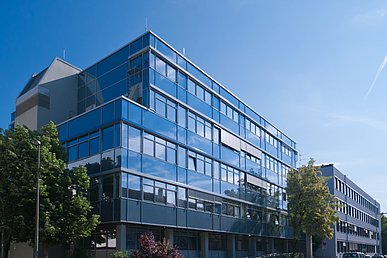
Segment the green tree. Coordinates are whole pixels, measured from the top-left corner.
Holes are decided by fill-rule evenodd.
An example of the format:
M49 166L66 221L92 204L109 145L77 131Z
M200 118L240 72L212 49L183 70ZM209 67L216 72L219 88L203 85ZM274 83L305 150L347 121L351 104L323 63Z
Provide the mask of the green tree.
M1 211L5 216L0 217L1 227L4 231L7 245L12 241L33 243L35 230L34 225L35 217L37 158L38 148L32 141L38 138L41 143L40 189L40 241L43 245L44 255L48 257L48 246L73 242L82 237L90 236L98 223L98 216L91 214L91 207L87 197L87 189L89 188L90 180L84 167L78 167L68 171L66 167L64 149L58 138L58 133L55 124L51 123L42 128L40 132L32 131L22 126L16 126L14 130L8 130L1 134L0 141L0 185Z
M306 237L306 258L312 258L312 237L319 237L329 239L333 237L333 230L332 225L339 219L336 215L336 201L334 197L330 192L326 184L327 178L321 175L320 168L314 165L314 160L310 159L307 166L303 166L297 170L293 170L288 173L288 181L287 190L289 206L288 207L291 223L295 233L295 237L298 238L303 232Z
M387 216L386 218L383 214L381 218L381 223L382 245L382 253L385 254L387 253Z

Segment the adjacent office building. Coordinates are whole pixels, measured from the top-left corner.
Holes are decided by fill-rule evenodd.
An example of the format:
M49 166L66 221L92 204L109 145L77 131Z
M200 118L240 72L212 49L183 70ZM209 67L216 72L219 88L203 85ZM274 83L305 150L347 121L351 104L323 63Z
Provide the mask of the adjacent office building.
M321 171L324 176L328 177L328 186L331 193L337 198L338 202L337 213L339 220L334 228L334 235L332 239L323 241L320 247L315 254L317 257L340 257L341 253L352 251L363 252L372 255L376 253L381 253L381 239L380 204L365 192L347 177L334 167L333 164L321 166Z
M286 178L289 170L296 167L297 150L295 142L233 94L217 81L152 32L148 32L83 71L57 57L50 66L32 77L17 99L16 111L12 116L12 126L16 123L26 124L35 130L52 119L58 126L61 140L65 146L68 154L68 168L85 165L92 180L89 195L95 213L101 214L101 224L98 232L100 241L96 241L93 248L98 256L114 249L130 250L138 247L138 237L143 232L152 231L158 239L165 238L178 246L185 257L241 257L258 255L264 253L292 251L288 240L293 238L287 215Z

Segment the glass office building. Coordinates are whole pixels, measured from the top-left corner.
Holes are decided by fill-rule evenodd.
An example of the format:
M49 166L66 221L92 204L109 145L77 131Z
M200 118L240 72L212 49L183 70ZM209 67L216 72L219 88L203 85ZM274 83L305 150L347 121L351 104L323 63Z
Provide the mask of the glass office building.
M171 243L178 245L185 257L241 257L271 252L291 252L288 241L293 235L287 217L286 182L287 171L296 167L297 150L295 142L239 99L231 92L152 32L146 33L102 60L79 73L76 85L77 115L59 122L60 138L68 151L68 167L85 165L91 178L90 198L95 212L101 215L100 231L106 241L95 245L96 251L113 248L128 250L138 247L138 236L144 231L152 231L158 239L164 237Z
M323 241L323 244L316 250L315 255L321 257L341 257L344 252L363 252L372 256L382 252L381 247L382 240L381 237L381 221L380 204L357 185L337 169L333 164L321 166L322 175L328 178L327 184L331 193L335 196L338 202L337 213L339 220L334 227L334 234L332 239Z

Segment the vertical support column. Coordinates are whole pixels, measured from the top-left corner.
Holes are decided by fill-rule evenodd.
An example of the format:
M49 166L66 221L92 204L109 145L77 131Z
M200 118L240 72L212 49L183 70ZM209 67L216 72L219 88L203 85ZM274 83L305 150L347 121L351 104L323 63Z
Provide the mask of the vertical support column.
M165 237L165 239L170 246L173 246L174 240L174 234L173 229L165 229L164 233Z
M256 237L251 236L250 238L249 236L249 256L255 257L257 252L256 248L256 244L257 240Z
M209 247L208 232L201 232L200 235L201 247L200 254L200 258L204 258L209 257Z
M266 241L266 245L267 243L266 247L267 253L273 253L274 251L274 239L272 238L267 238Z
M236 258L236 248L235 239L235 235L229 234L231 235L227 235L227 257L232 258Z
M284 242L285 240L284 245L285 253L289 253L289 239L285 239Z
M122 224L118 224L116 227L116 246L117 250L122 250L122 251L126 250L126 225Z

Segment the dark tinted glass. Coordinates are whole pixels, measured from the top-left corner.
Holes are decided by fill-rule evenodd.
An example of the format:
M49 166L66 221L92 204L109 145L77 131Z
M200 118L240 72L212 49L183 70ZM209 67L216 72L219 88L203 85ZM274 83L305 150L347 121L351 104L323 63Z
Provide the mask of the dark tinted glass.
M114 146L114 127L112 126L107 128L106 128L102 130L102 150L107 150L105 149L113 148Z

